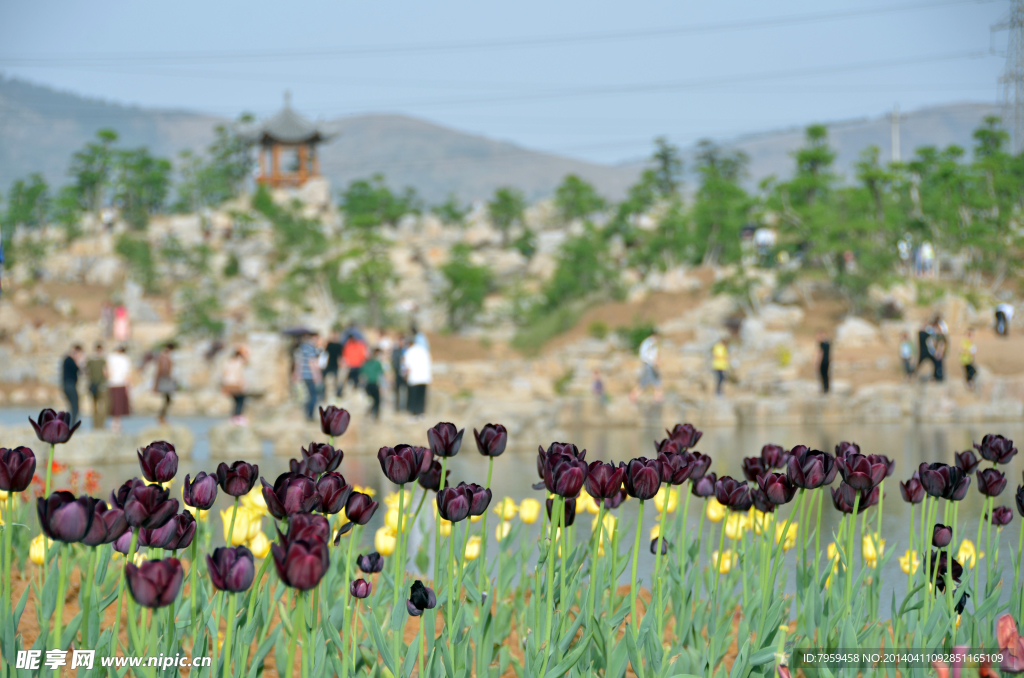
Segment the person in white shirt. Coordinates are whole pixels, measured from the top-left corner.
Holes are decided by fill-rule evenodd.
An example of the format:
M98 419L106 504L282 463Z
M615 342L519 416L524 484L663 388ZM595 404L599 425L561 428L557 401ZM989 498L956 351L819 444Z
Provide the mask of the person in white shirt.
M641 361L641 372L639 384L630 392L630 401L636 402L640 394L651 386L654 390L655 402L661 402L663 394L660 376L657 368L658 360L658 333L655 328L650 335L641 344L639 348L639 357Z
M130 404L129 393L131 374L131 362L125 346L121 345L107 357L107 391L112 423L111 430L116 433L120 431L121 423L121 418L130 415Z
M995 329L998 335L1005 337L1008 336L1009 329L1009 325L1012 320L1014 313L1014 308L1011 304L1003 302L997 305L995 311Z
M415 341L410 341L403 354L402 361L402 369L408 388L408 410L414 417L421 417L425 414L427 388L432 380L432 370L430 352L423 344Z

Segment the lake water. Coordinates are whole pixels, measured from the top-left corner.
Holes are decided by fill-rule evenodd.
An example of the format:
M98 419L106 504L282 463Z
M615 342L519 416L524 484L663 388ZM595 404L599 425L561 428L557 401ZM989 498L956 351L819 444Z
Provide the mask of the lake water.
M885 454L897 461L894 475L886 482L882 531L888 549L897 550L883 573L882 601L887 601L893 586L901 596L906 580L896 559L907 547L910 507L901 500L897 481L908 479L921 462L953 462L953 452L968 449L986 433L999 433L1024 443L1024 424L905 424L707 428L696 449L713 457L712 472L741 478L741 458L758 454L762 445L771 442L787 448L800 444L831 452L841 440L857 441L864 453ZM664 429L612 429L590 428L573 431L569 441L588 451L587 460L623 460L653 453L653 441L665 436ZM543 498L543 493L530 489L536 479L536 444L552 442L545 440L519 444L495 460L492 486L496 500L507 495L518 501L526 497ZM181 461L179 475L214 470L217 464L209 459L208 431L219 419L175 417L173 423L188 426L197 439L191 458ZM348 454L340 470L350 482L375 488L379 498L394 489L381 472L373 454ZM1024 467L1024 455L1017 455L1004 470L1009 484L995 504L1014 507L1014 521L1002 531L1001 561L1007 563L1016 546L1019 525L1013 497ZM469 430L460 454L448 461L453 484L462 480L485 484L488 461L477 453ZM974 478L967 497L961 504L959 534L974 539L983 502ZM95 466L101 474L103 494L140 471L136 463ZM287 459L273 456L269 448L255 451L249 461L259 463L261 474L271 482L288 468ZM646 531L655 524L657 514L651 509L645 514L641 570L654 566ZM826 500L823 511L823 546L838 527L840 515ZM0 409L0 425L21 425L33 411ZM133 417L124 421L125 433L136 433L157 423L150 417ZM622 529L635 523L638 503L630 500L620 508ZM696 531L699 502L691 503L690 526ZM383 519L382 510L368 528L367 540ZM577 533L579 538L588 531L590 516L579 516L584 525ZM219 497L218 508L230 506L225 496ZM875 522L875 510L869 510L872 526ZM413 549L419 541L418 534L412 538ZM403 441L426 444L425 434L421 441Z

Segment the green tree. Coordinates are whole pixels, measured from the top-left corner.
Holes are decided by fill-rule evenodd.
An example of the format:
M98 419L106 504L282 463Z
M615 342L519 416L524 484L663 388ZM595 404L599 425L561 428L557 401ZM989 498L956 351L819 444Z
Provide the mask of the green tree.
M433 207L431 211L447 225L461 225L471 210L470 206L462 206L454 193L450 193L445 202Z
M83 149L73 154L68 174L72 177L82 205L88 211L97 212L102 206L112 179L115 167L115 153L112 147L119 137L114 130L104 128L97 132L96 141L87 143Z
M143 286L147 292L158 292L158 276L152 251L148 241L139 236L126 233L119 236L115 244L115 251L126 260L129 270Z
M117 170L114 200L121 210L122 215L129 224L138 230L146 227L150 215L162 209L170 189L172 164L168 160L152 156L147 148L141 147L136 149L118 151L115 156Z
M447 284L441 294L441 300L446 308L448 325L451 330L457 331L473 320L481 311L486 297L493 289L493 275L488 267L473 264L470 258L470 247L461 243L452 248L450 260L440 268Z
M79 224L81 217L81 206L77 189L74 185L67 185L62 187L53 201L51 208L51 215L54 221L63 227L69 242L81 234Z
M214 128L214 140L207 148L205 158L197 156L190 151L184 151L179 155L178 173L182 177L177 186L177 197L173 209L184 212L193 212L204 206L217 206L239 194L252 170L251 152L253 141L239 133L239 126L253 121L251 113L243 113L234 125L219 125Z
M696 159L700 182L693 207L693 220L696 228L695 239L701 259L706 263L739 261L740 256L740 230L747 221L747 214L751 201L740 183L745 174L748 158L743 151L726 151L707 139L699 141Z
M606 205L605 201L591 184L573 174L568 174L555 190L555 204L561 219L565 222L585 218L604 209Z
M40 173L33 173L27 179L18 179L13 182L8 193L6 210L3 220L5 225L35 227L44 225L50 204L49 187Z
M382 175L378 174L367 180L362 179L351 182L342 195L341 210L346 218L346 224L356 227L373 227L381 225L395 225L406 214L419 212L419 200L414 189L408 187L400 194L393 193L387 186Z
M678 198L682 182L683 163L678 147L670 143L666 137L657 137L654 142L656 147L651 159L654 165L654 185L660 196L664 199Z
M501 231L503 246L507 246L510 231L514 224L522 224L526 207L526 201L521 191L510 187L502 187L497 189L492 200L488 202L488 212L491 222Z
M586 223L583 234L567 239L561 246L556 269L551 279L545 285L543 291L545 311L555 310L565 303L607 293L614 287L618 278L618 270L609 256L607 242L592 225Z

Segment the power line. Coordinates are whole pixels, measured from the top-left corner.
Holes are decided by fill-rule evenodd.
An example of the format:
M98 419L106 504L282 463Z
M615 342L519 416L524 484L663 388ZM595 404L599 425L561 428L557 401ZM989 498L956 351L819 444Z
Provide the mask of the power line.
M80 63L84 61L150 63L273 59L344 58L348 57L476 51L606 42L717 33L741 30L753 30L803 24L841 20L926 9L934 9L964 4L977 4L994 0L947 0L943 2L922 2L899 5L878 6L845 11L794 15L651 29L498 39L411 44L373 45L311 50L235 50L117 53L73 53L56 56L0 56L0 64L14 65Z

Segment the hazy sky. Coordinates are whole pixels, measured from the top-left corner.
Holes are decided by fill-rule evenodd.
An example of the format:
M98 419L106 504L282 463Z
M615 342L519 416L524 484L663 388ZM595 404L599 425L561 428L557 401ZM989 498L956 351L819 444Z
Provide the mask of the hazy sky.
M588 0L518 0L504 3L437 0L430 2L297 2L182 0L166 3L65 0L0 1L0 72L79 93L130 104L194 109L232 117L245 110L267 115L280 106L284 90L291 90L295 107L314 118L375 112L402 113L535 148L609 163L647 155L652 137L662 134L683 145L705 136L724 140L746 132L881 114L897 103L905 110L951 101L997 101L1007 35L989 30L1008 13L1008 0L846 0L722 1L666 0L623 2Z

